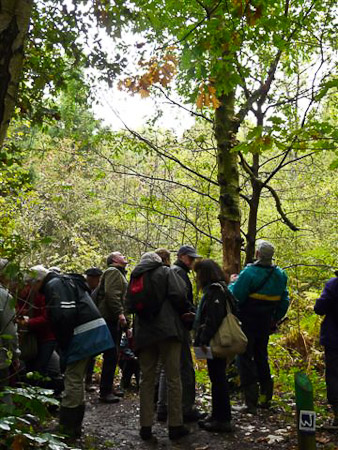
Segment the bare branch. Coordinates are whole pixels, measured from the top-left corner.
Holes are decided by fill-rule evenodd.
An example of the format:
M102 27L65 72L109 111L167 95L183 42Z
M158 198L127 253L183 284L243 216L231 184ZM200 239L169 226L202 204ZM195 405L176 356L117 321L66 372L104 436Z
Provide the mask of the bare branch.
M275 200L276 208L285 224L293 231L299 231L299 228L294 225L288 218L286 214L284 213L279 197L277 193L272 187L268 185L264 185L265 188L269 190Z

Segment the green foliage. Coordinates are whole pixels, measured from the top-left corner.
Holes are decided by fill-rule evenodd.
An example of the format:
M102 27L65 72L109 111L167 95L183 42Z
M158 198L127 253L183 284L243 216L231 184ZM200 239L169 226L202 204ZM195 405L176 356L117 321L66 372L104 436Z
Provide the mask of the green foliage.
M38 448L48 450L69 449L70 447L57 434L41 432L40 426L40 422L45 420L49 415L47 408L52 405L57 406L59 402L52 397L53 391L31 386L19 388L7 388L0 393L2 399L7 398L6 403L0 403L0 445L5 448L17 448L34 449ZM11 400L9 404L8 401L9 396Z

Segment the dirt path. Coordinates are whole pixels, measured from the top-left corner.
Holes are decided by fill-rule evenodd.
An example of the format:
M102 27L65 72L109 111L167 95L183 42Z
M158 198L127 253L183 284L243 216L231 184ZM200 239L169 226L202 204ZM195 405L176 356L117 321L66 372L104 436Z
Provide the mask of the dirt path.
M80 443L81 449L181 449L204 450L261 450L266 449L291 450L297 448L297 438L292 414L283 413L281 408L276 408L272 411L260 411L257 416L247 415L240 412L233 411L233 422L236 428L233 434L218 434L210 433L200 429L197 424L188 424L191 434L177 442L172 443L168 438L166 425L156 422L153 429L158 442L149 444L142 441L138 436L139 424L139 399L137 394L128 392L119 404L111 405L103 404L98 401L97 394L91 394L88 401L84 423L85 434ZM317 448L331 450L338 449L338 434L323 432L317 432Z

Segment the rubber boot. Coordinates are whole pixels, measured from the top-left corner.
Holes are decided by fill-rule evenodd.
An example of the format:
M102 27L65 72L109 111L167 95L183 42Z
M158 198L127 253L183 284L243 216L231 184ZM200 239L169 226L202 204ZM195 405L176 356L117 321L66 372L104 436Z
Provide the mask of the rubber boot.
M273 379L272 379L265 381L260 384L260 388L259 407L265 409L269 409L271 405L271 402L273 394L273 385L274 387Z
M257 414L257 408L259 392L258 384L254 383L243 388L245 400L246 408L246 412L252 414Z
M72 408L68 408L61 406L60 408L60 412L59 429L61 433L73 439L79 438L81 435L81 430L85 409L85 405L79 405L78 407Z

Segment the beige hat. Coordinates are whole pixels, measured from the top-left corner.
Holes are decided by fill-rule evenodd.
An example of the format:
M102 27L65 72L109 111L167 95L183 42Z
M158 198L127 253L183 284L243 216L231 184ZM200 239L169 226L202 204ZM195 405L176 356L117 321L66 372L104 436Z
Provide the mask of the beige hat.
M37 265L30 268L28 273L25 277L25 280L26 282L42 281L50 271L42 265Z

